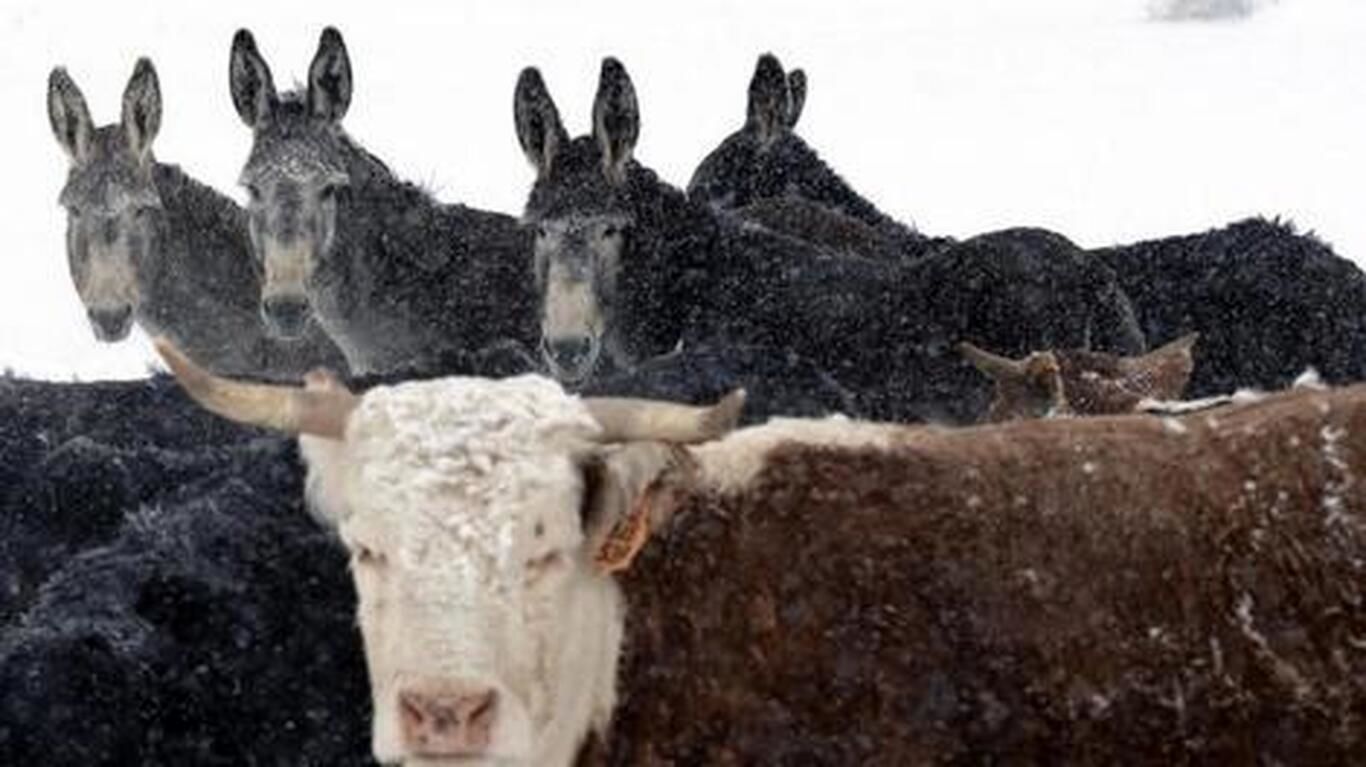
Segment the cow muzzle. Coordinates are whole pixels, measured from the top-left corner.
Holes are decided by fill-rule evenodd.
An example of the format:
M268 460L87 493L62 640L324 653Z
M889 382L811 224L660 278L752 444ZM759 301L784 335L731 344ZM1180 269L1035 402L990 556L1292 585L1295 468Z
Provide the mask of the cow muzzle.
M417 687L401 690L397 696L398 714L403 748L412 756L428 758L446 758L453 757L474 758L488 755L500 713L500 694L494 687L470 683L455 683L430 688Z

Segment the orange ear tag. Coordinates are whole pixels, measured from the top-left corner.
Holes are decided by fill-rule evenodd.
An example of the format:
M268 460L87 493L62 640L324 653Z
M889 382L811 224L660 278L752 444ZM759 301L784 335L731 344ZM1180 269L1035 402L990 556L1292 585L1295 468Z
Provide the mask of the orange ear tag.
M594 559L599 571L604 574L611 574L628 569L649 538L650 528L650 507L658 489L658 483L654 483L643 492L626 515L615 524L595 553Z

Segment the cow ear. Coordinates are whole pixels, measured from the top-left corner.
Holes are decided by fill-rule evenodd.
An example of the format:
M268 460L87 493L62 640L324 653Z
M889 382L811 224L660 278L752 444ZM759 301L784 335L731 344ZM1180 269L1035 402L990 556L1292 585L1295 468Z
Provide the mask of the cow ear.
M1177 400L1183 397L1194 367L1193 348L1199 338L1199 333L1191 332L1138 357L1124 358L1121 365L1127 376L1148 382L1152 389L1151 395L1154 399Z
M253 36L245 29L239 29L233 38L230 62L230 89L234 106L240 117L248 127L255 127L273 113L278 103L278 98L270 69L258 50Z
M604 171L610 181L621 183L625 178L625 168L631 157L639 135L640 119L636 95L632 82L623 65L615 57L604 58L601 69L599 85L593 108L593 134L601 149Z
M94 128L86 102L80 90L63 67L56 67L50 73L47 98L50 126L55 137L75 165L83 164L89 157L90 144Z
M662 528L672 516L689 484L693 462L685 447L659 442L636 442L604 449L590 457L584 465L586 488L582 517L585 539L589 555L600 572L609 574L627 569L648 540L651 532Z
M520 73L514 95L514 119L518 139L524 153L541 178L549 175L556 155L569 141L558 111L539 71L534 67L527 67Z
M778 58L769 52L759 57L749 88L746 127L757 136L761 144L766 145L773 141L787 125L789 114L790 98L788 82Z
M307 95L308 105L312 116L333 122L339 122L348 110L352 92L352 72L348 54L340 32L335 27L328 27L321 33L318 49L310 66Z
M157 73L150 60L144 57L139 59L123 94L121 123L126 135L130 149L140 158L146 155L159 130L162 112L162 100Z
M806 97L807 81L804 71L799 68L789 73L787 77L789 96L789 104L786 121L786 127L790 130L794 128L801 115Z

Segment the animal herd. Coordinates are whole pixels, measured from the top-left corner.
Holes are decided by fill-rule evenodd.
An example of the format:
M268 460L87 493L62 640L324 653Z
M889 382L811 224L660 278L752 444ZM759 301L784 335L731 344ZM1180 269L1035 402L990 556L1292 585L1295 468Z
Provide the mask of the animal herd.
M1054 231L1019 227L961 239L925 235L858 194L797 133L809 79L763 54L751 78L744 124L702 160L684 191L634 157L643 115L624 64L604 59L587 133L572 137L539 70L523 69L513 88L514 134L534 173L520 217L442 202L396 175L342 127L352 96L352 65L340 32L327 28L301 87L283 93L249 31L231 40L229 95L253 142L240 176L246 207L154 157L162 97L151 61L138 60L117 123L97 128L73 79L60 67L49 78L48 117L71 166L63 194L71 275L97 339L118 342L140 325L188 396L95 415L103 430L159 410L170 418L129 447L71 434L72 419L4 436L8 470L0 520L27 548L0 559L12 605L0 617L0 757L91 762L218 763L231 735L211 711L250 712L252 676L293 692L261 699L261 710L293 711L287 736L257 726L236 761L356 763L357 727L380 763L534 765L1052 763L1350 763L1366 751L1366 391L1366 286L1366 275L1315 237L1260 218L1204 233L1087 251ZM85 721L92 747L42 735ZM112 511L86 531L65 519L108 504ZM224 440L194 447L177 422ZM10 389L37 413L48 394ZM302 607L293 637L277 616ZM356 601L337 593L348 567ZM336 624L355 609L359 635ZM197 406L242 425L206 422Z

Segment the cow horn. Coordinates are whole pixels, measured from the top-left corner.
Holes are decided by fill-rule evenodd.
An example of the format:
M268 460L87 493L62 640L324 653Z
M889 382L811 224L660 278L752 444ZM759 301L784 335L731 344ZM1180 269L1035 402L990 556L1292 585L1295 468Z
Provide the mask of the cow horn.
M743 389L736 389L712 406L690 406L639 399L619 398L584 398L583 402L602 430L599 440L604 442L656 441L682 443L699 443L719 438L735 428L747 395Z
M994 379L1005 378L1018 378L1026 372L1024 362L1010 359L984 350L967 341L958 343L958 351L980 371Z
M198 366L165 338L156 338L153 345L189 396L206 409L231 420L294 434L304 434L333 439L343 439L348 417L360 400L329 374L317 372L308 375L308 388L242 382L219 377Z

